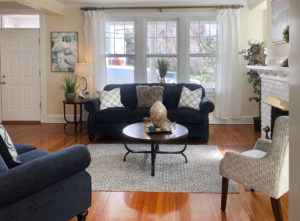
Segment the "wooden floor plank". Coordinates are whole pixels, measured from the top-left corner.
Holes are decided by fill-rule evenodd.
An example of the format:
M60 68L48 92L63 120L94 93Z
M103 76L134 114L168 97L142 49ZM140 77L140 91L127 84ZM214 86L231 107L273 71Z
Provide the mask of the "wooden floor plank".
M262 193L256 192L249 192L248 189L239 184L238 185L241 194L229 194L228 199L228 203L226 212L221 212L220 207L220 194L198 193L163 193L141 192L109 192L93 191L92 198L92 206L89 210L87 221L131 221L135 220L140 221L154 221L158 220L169 221L187 221L191 220L216 221L275 221L272 211L269 197ZM74 134L72 124L64 131L63 124L14 124L6 123L5 126L11 137L14 142L27 143L49 151L56 151L74 144L82 144L87 145L89 142L85 125ZM244 151L260 137L260 133L254 133L252 125L210 125L210 138L207 144L212 145L217 145L223 154L228 150ZM281 198L284 220L288 221L288 193ZM100 140L95 143L117 143L113 140ZM193 145L198 142L192 141ZM76 221L75 217L72 221Z

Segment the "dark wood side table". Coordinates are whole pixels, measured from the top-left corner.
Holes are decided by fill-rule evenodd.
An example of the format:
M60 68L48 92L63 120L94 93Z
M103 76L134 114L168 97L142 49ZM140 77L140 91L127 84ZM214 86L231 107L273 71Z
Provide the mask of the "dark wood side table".
M82 108L83 104L89 100L89 98L84 99L78 98L77 98L73 101L63 100L64 118L64 119L66 122L66 123L64 127L65 130L66 125L70 123L73 123L74 125L74 131L77 132L77 127L80 122L81 126L83 122L82 119ZM67 120L66 115L66 105L73 105L74 107L74 121L71 121ZM77 119L77 105L79 105L80 109L80 117L78 121Z
M123 130L124 145L127 152L125 155L123 160L126 161L126 158L129 153L151 153L151 176L155 176L155 162L157 154L181 154L184 158L186 162L188 162L187 158L184 153L187 147L188 130L184 125L176 124L171 133L165 133L149 134L145 132L144 123L140 122L141 123L136 123L126 126ZM182 150L178 151L161 151L159 148L159 144L178 141L180 140L185 140L185 144ZM148 144L152 145L151 146L150 150L133 150L128 147L127 142L131 140L136 141Z

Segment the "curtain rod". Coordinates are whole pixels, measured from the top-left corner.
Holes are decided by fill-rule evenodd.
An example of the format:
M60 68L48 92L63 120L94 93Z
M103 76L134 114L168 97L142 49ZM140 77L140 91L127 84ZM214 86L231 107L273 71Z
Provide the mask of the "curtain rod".
M242 5L208 5L206 6L167 6L155 7L151 6L147 7L148 6L142 7L138 7L140 6L134 7L83 7L80 9L84 11L97 10L121 10L138 9L156 9L161 11L164 9L191 9L196 8L201 9L206 8L225 9L229 9L229 8L233 9L237 9L245 7Z

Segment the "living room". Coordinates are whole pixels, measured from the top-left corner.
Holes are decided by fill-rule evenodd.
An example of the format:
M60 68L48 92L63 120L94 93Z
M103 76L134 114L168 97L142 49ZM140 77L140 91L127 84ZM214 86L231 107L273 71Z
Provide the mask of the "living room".
M300 200L299 191L300 181L297 169L299 152L297 131L299 123L297 94L299 94L299 50L296 42L299 38L296 28L299 24L299 2L295 0L214 0L187 1L81 0L0 0L0 53L1 57L0 86L1 95L0 110L0 220L89 220L298 220L297 204Z

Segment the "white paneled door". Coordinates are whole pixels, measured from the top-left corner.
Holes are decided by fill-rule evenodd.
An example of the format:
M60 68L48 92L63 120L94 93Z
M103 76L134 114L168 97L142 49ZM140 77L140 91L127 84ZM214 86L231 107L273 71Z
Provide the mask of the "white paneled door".
M2 121L40 121L40 86L39 63L39 30L15 29L0 29L1 65L0 80L1 98L1 103Z

